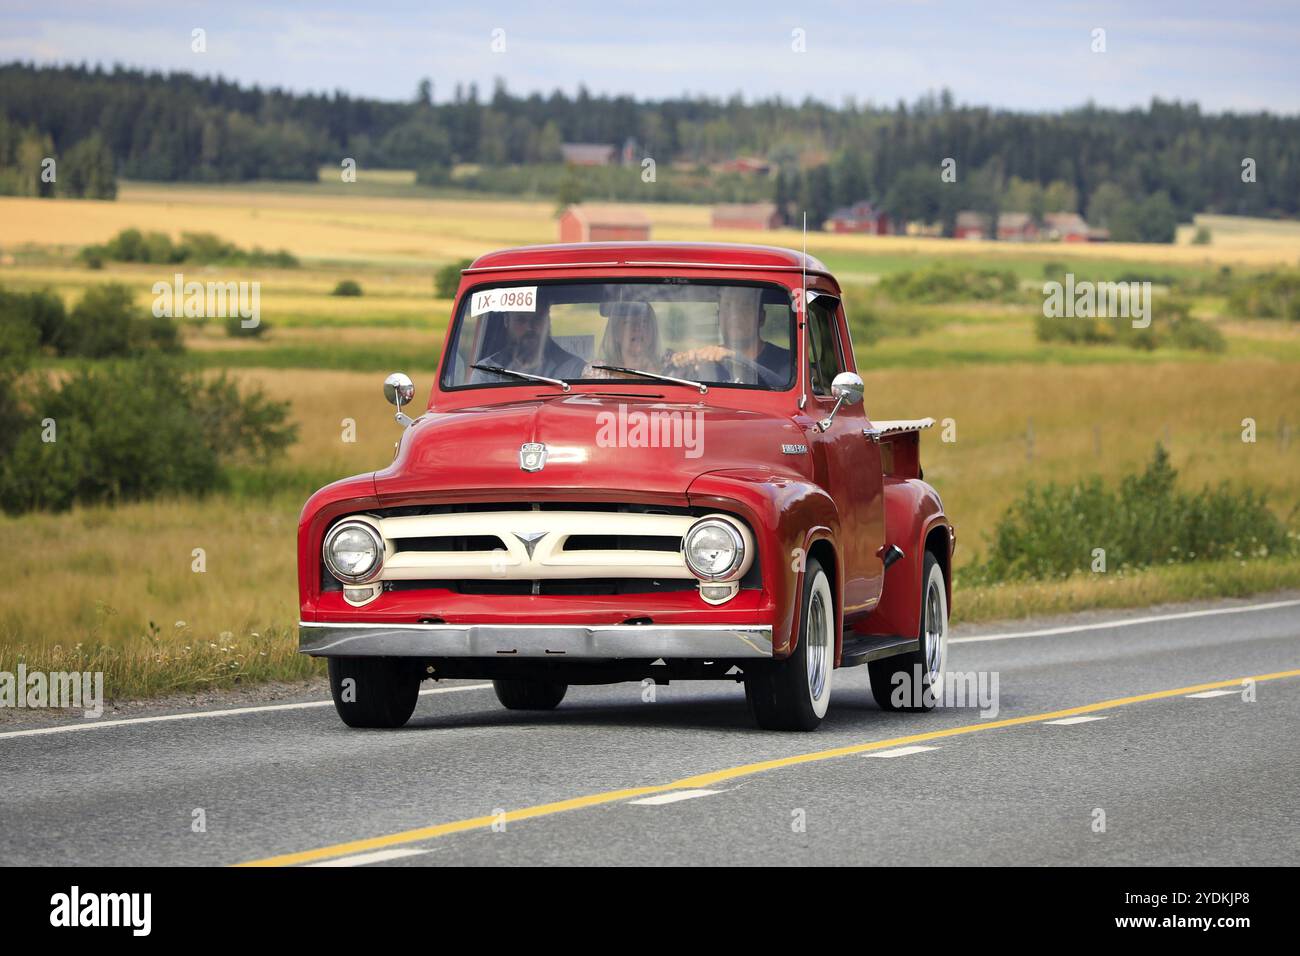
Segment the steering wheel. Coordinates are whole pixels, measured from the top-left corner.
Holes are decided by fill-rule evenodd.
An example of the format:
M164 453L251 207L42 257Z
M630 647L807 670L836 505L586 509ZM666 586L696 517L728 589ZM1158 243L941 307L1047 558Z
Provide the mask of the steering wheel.
M722 382L730 384L758 384L771 386L778 384L775 374L755 361L732 351L730 356L717 360L696 360L683 364L676 373L683 377L697 379L703 381Z

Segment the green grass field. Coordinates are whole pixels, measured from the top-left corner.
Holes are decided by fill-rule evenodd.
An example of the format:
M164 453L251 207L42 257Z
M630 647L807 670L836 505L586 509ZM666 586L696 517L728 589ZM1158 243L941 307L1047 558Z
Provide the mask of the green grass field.
M398 433L379 388L383 374L399 367L412 374L421 393L430 387L451 303L434 298L432 276L438 264L508 245L554 240L551 204L439 195L397 178L355 193L333 182L291 188L126 184L117 202L0 199L0 284L12 289L51 288L73 303L96 282L126 282L147 308L153 281L170 281L171 267L116 264L90 271L74 259L80 245L104 241L123 228L213 232L244 247L286 248L303 260L301 269L203 269L202 280L259 280L267 335L255 340L229 338L219 320L185 327L188 361L205 368L225 368L291 403L301 440L271 469L236 472L229 491L203 500L177 499L0 519L7 540L22 543L23 557L0 599L0 671L23 658L31 669L106 669L111 696L128 697L249 680L301 676L315 666L293 654L296 602L293 539L301 502L319 483L384 465ZM1180 279L1210 276L1226 265L1238 272L1300 264L1300 226L1211 217L1212 245L1065 247L812 235L808 246L846 283L850 320L874 313L873 338L856 341L869 415L879 418L930 416L954 421L956 441L927 432L922 451L927 477L938 487L959 530L956 619L970 620L1258 591L1300 584L1300 563L1292 559L1175 566L1124 576L1091 575L1053 583L975 589L962 586L961 571L981 552L985 536L1027 481L1066 481L1094 472L1112 480L1146 462L1157 440L1169 447L1184 482L1194 487L1228 480L1267 491L1274 508L1295 526L1300 491L1300 329L1279 321L1247 320L1229 313L1223 298L1197 296L1192 313L1218 326L1228 338L1225 353L1039 343L1034 336L1035 292L1049 263L1097 280L1135 271ZM885 275L951 261L1013 271L1023 292L1012 302L899 305L881 302L874 288ZM797 233L713 233L703 207L650 206L656 238L801 244ZM361 283L361 298L329 295L342 278ZM1241 442L1241 419L1257 420L1258 442ZM191 572L191 553L201 546L208 556L205 573ZM356 420L356 442L343 441L343 419Z

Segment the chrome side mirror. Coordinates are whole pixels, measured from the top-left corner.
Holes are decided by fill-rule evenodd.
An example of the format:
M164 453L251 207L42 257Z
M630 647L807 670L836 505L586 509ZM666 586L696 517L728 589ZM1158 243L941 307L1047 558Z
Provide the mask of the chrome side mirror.
M394 419L405 428L413 424L413 420L402 411L402 406L411 402L414 396L414 385L411 379L405 374L401 372L394 372L385 379L383 387L386 399L398 409Z
M845 371L838 374L832 382L832 394L836 399L836 403L829 414L817 424L822 432L828 431L836 414L844 404L855 405L861 403L865 388L862 379L854 372Z

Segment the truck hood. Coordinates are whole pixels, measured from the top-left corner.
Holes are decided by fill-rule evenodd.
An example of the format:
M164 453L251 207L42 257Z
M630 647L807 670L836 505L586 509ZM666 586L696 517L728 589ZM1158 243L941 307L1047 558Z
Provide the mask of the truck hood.
M627 492L682 496L693 479L709 471L750 467L798 473L806 456L783 454L782 445L806 443L806 436L790 418L763 412L688 403L668 403L653 397L577 394L466 408L447 414L428 413L405 433L393 465L374 474L376 493L384 500L502 491L521 501L559 491ZM521 445L544 442L547 450L544 468L531 472L521 469Z

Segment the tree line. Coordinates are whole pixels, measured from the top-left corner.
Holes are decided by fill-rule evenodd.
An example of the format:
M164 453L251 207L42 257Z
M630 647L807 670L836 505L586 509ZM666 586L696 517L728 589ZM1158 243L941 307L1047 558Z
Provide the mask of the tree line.
M833 205L873 197L901 218L941 221L958 207L992 211L1012 208L1012 196L1038 209L1088 212L1100 192L1099 216L1159 197L1150 211L1185 221L1196 211L1284 217L1300 214L1300 116L1202 112L1197 105L1155 100L1148 107L1120 110L1088 106L1052 113L1027 113L957 104L948 91L893 106L802 102L694 97L639 102L627 96L510 93L500 81L489 95L459 84L440 100L431 81L421 81L409 102L387 102L335 93L299 94L181 73L10 63L0 70L0 168L22 172L38 153L70 157L80 143L98 180L109 163L113 175L143 180L230 181L257 179L314 180L320 167L351 157L361 166L421 169L424 182L446 181L440 172L468 162L490 169L559 163L562 142L635 143L637 157L653 157L661 170L683 163L707 164L739 155L764 156L782 172L768 194L810 209L810 221ZM955 182L940 181L943 160L954 160Z

